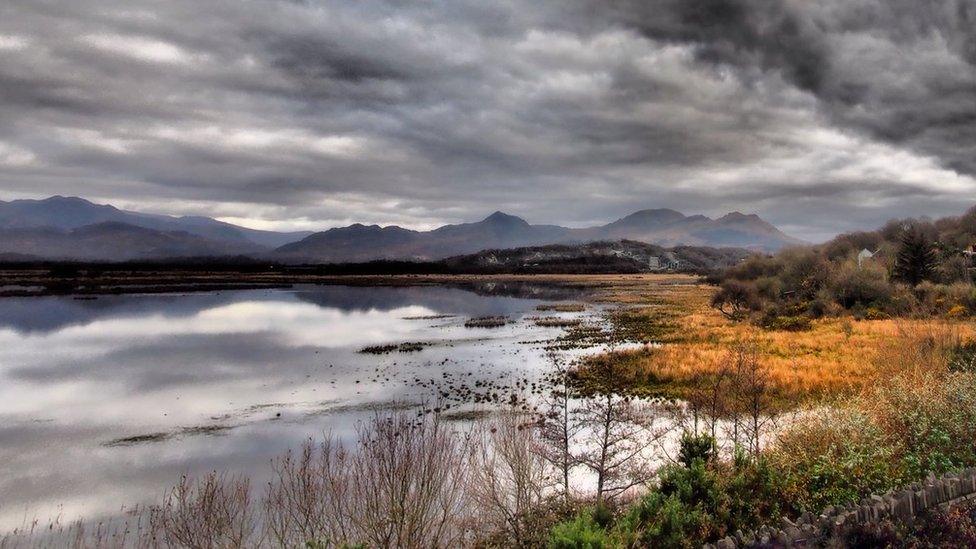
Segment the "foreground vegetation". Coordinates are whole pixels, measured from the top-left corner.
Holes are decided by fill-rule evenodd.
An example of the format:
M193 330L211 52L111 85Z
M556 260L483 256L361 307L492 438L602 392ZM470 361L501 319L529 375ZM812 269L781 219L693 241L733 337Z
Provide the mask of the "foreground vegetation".
M976 465L976 351L956 325L928 324L900 336L875 363L876 381L826 406L809 406L787 412L777 404L769 370L755 341L743 341L727 350L725 385L697 401L677 403L641 394L627 373L610 360L583 372L554 358L550 391L539 414L503 410L467 429L441 423L435 413L420 417L405 411L379 416L361 426L352 444L326 439L280 457L273 464L274 477L264 489L253 487L248 479L215 473L198 479L182 479L162 502L103 525L32 526L4 537L3 546L278 547L550 547L555 548L696 547L736 531L864 498L934 474ZM924 516L916 529L893 523L858 525L824 534L821 545L854 546L868 539L898 545L937 529L946 542L971 538L974 511L966 507Z
M819 513L824 507L856 501L922 479L929 474L976 466L976 370L972 369L972 351L953 329L941 326L904 335L875 366L885 374L852 396L836 400L830 407L805 408L771 433L762 449L750 441L760 432L751 429L754 418L771 423L777 414L773 405L762 397L763 383L752 374L728 392L716 396L717 402L695 411L697 421L685 429L675 462L661 468L645 494L611 512L599 507L584 508L574 519L558 524L552 531L551 547L693 547L736 531L808 512ZM890 536L912 537L903 526L887 525L884 530L840 532L842 539L822 539L821 543L855 544L859 536ZM971 514L953 515L957 523L965 518L972 529ZM749 403L762 408L762 413L753 416Z

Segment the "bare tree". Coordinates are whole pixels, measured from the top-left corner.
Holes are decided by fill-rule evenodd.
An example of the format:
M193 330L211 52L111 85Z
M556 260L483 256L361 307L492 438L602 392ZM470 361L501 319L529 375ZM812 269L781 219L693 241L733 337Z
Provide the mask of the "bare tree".
M684 426L685 430L697 435L703 432L708 433L713 442L713 454L718 452L718 429L722 419L727 417L730 410L731 400L728 393L730 389L732 373L727 364L723 363L715 372L695 376L686 399L686 412L691 415L690 421L691 425L687 425L687 417Z
M532 541L539 542L539 532L531 520L545 498L546 489L550 486L550 467L546 460L533 450L538 444L536 431L537 425L529 415L515 412L502 415L499 419L479 426L478 436L472 452L471 471L471 491L475 501L492 530L504 531L509 539L519 546L530 546Z
M523 414L508 415L476 439L470 433L442 425L435 416L417 417L402 411L391 416L377 416L359 426L357 441L345 445L332 437L317 445L309 441L300 449L273 461L274 474L262 501L256 502L248 479L212 473L197 480L182 478L160 504L113 522L61 524L58 519L40 533L34 524L0 537L0 546L144 547L234 548L270 546L326 548L361 545L380 548L427 548L469 546L475 538L472 528L478 521L493 524L509 534L505 539L531 545L545 529L536 526L537 508L545 499L551 480L549 465L535 450L539 443L535 419Z
M350 515L352 498L355 497L353 478L349 473L352 458L347 450L330 437L319 445L314 444L311 440L305 443L298 453L288 452L272 462L275 477L269 482L265 502L266 525L269 535L276 544L283 547L301 546L311 540L334 544L352 543L356 538Z
M150 523L158 544L169 547L186 547L196 549L253 547L261 544L262 537L257 526L255 507L251 498L250 482L246 478L225 476L214 472L194 482L184 476L161 505L150 509Z
M536 450L556 471L560 478L560 487L565 503L571 501L570 476L572 471L579 463L572 449L573 441L579 434L580 426L574 415L573 404L573 391L570 374L565 362L558 354L555 348L547 351L552 370L545 375L545 381L550 390L544 401L542 416L539 421L539 442L536 446Z
M735 342L730 349L723 367L730 372L730 395L732 400L730 410L734 424L733 440L738 444L741 436L745 438L745 447L757 457L761 448L761 441L764 428L772 421L774 412L772 389L769 370L761 361L757 342L753 340Z
M467 467L471 440L462 434L449 430L432 415L419 420L403 412L387 417L375 416L372 420L359 426L357 440L351 451L331 437L319 446L307 443L299 454L287 454L275 462L276 475L269 484L265 505L268 537L280 546L300 546L309 542L324 547L364 544L370 547L443 547L463 544L473 512L469 498Z
M360 427L358 451L350 469L355 489L352 513L353 521L361 536L358 540L372 547L443 547L460 545L466 534L464 520L470 510L467 499L465 458L469 441L449 431L435 416L419 422L401 412L387 418L378 417L367 427Z
M653 475L653 471L644 455L646 450L657 443L667 433L667 428L656 425L657 410L654 406L622 395L607 392L584 399L579 412L581 423L589 435L579 455L579 462L596 475L597 487L596 491L597 501L601 502L614 498L630 488L648 481Z
M656 422L660 409L657 403L645 401L631 393L634 389L632 381L620 371L616 361L611 358L592 362L587 368L585 382L581 385L583 397L577 415L584 441L578 456L579 463L596 475L598 503L613 498L632 487L645 482L654 475L644 455L646 450L657 443L671 428L666 425L660 425Z

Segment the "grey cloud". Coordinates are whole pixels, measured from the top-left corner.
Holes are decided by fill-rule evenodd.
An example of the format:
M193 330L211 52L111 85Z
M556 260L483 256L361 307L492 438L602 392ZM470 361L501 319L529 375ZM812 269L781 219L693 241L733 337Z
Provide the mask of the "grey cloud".
M868 196L895 214L917 205L931 213L976 191L976 45L973 0L942 0L921 5L911 0L783 0L441 1L421 4L379 0L286 2L273 0L156 3L82 0L69 4L15 0L0 7L0 36L24 36L29 47L0 49L0 189L18 195L72 194L170 207L169 213L208 213L206 204L228 216L287 224L289 217L330 224L348 220L424 225L471 219L502 208L539 222L586 223L657 205L717 215L738 208L793 224L799 235L829 233L825 223L785 214L799 198L846 211L851 196ZM29 151L35 162L4 165L5 146ZM770 164L784 166L778 180L766 173ZM871 221L884 213L865 203ZM914 190L931 195L920 205ZM871 152L852 154L845 145Z

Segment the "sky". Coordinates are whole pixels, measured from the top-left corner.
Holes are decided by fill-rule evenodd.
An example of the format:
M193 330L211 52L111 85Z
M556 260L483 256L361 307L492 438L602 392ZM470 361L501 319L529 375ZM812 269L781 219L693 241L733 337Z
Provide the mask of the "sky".
M207 215L265 230L320 229L358 222L426 229L452 222L477 220L498 209L534 222L581 226L608 222L639 209L665 207L691 214L757 213L791 235L816 242L845 231L874 227L893 217L957 215L976 203L976 0L275 0L65 1L5 0L0 4L0 200L70 194L141 211Z

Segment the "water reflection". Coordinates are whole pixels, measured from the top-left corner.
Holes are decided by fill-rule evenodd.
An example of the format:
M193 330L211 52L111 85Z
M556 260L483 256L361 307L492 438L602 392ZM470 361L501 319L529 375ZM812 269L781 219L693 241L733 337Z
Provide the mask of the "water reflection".
M126 295L79 301L70 297L10 298L0 302L0 527L20 526L25 516L47 518L61 509L66 517L112 514L122 505L154 499L184 472L197 473L215 469L245 472L259 479L271 457L325 431L347 436L371 406L436 399L440 381L453 378L482 379L501 384L540 372L545 362L541 342L560 334L560 329L539 327L524 319L543 300L574 297L565 290L479 288L477 292L445 287L361 288L326 286L188 295ZM419 340L431 344L418 352L369 355L356 352L365 346ZM492 331L464 328L466 317L504 314L520 321Z

